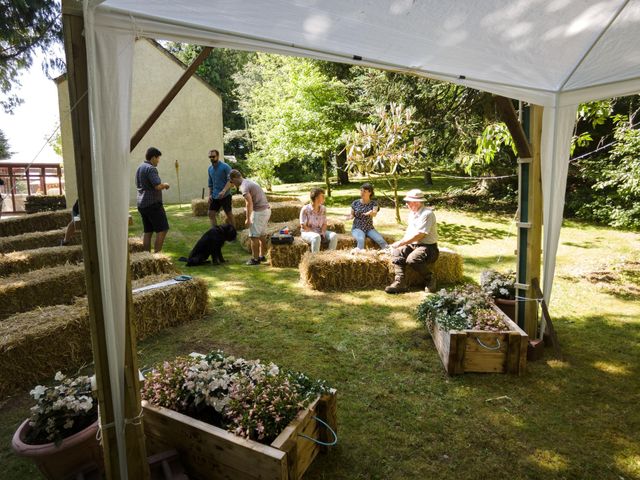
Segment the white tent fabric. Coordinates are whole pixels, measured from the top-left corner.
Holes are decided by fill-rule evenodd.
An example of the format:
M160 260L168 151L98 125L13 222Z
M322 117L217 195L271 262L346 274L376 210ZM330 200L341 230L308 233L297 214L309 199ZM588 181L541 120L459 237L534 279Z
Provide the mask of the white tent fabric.
M129 0L85 0L90 101L93 136L94 201L100 214L96 219L100 244L105 320L110 326L108 358L118 384L113 397L122 398L124 327L126 236L129 128L132 43L135 35L237 49L273 52L379 67L444 80L544 106L542 162L544 209L544 296L549 301L562 218L570 142L577 103L640 92L640 0L459 0L453 3L436 0ZM122 412L117 412L118 445L123 449Z

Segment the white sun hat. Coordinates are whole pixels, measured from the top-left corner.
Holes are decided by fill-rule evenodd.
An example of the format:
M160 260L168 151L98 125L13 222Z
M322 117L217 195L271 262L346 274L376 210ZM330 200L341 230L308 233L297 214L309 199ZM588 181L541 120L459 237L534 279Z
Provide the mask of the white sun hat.
M406 196L403 199L403 201L408 202L426 202L426 199L424 193L419 189L413 189L409 191L408 191Z

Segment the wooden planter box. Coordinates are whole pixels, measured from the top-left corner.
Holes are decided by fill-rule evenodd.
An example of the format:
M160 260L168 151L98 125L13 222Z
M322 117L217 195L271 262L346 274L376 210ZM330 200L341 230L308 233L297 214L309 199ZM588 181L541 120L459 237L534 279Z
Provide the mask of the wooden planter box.
M510 330L502 332L491 332L479 330L444 331L435 323L430 332L445 369L449 375L471 372L507 373L522 375L526 369L528 336L519 326L510 319L498 308L494 307L508 326Z
M227 431L165 408L152 406L146 402L143 402L145 432L148 452L153 453L171 449L177 450L180 455L180 459L190 477L205 480L210 479L223 480L297 480L301 478L318 453L328 449L298 435L303 434L324 442L331 442L333 438L330 432L312 417L317 417L326 422L336 432L336 393L319 397L297 416L269 446L240 437Z

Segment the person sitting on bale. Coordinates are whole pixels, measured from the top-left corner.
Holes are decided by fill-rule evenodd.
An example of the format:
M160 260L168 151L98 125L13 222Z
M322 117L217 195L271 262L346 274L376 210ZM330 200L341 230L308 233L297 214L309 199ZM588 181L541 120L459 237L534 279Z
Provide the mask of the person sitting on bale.
M75 223L75 217L79 217L79 200L77 199L74 204L72 208L71 219L65 230L64 238L60 242L60 246L65 246L69 245L72 241L74 237L76 232Z
M434 274L428 271L427 265L434 263L439 255L437 243L438 237L436 219L434 212L423 204L426 200L423 192L417 188L409 191L404 199L410 210L407 229L402 239L391 244L392 249L392 261L395 271L395 278L392 284L385 288L386 292L391 294L404 293L407 289L405 278L405 270L408 265L426 278L426 291L434 292L436 288L436 279Z
M300 213L301 237L305 242L310 244L312 253L316 253L320 251L321 242L324 240L328 242L328 250L336 250L337 246L337 236L335 232L327 231L327 224L326 209L324 205L325 193L323 189L319 188L312 188L310 194L311 203L302 207Z
M373 219L379 211L378 203L374 198L374 188L372 184L368 183L364 183L360 189L360 199L353 202L351 206L351 211L347 219L353 219L352 231L352 235L356 240L357 244L356 248L361 250L365 248L367 236L372 240L382 249L388 247L387 243L380 233L376 231L373 225Z

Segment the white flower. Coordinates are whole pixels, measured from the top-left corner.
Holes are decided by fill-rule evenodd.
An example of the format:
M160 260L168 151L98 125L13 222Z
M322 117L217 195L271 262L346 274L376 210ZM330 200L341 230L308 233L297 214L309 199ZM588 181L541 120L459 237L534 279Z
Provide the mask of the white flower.
M39 385L30 391L30 395L36 400L40 400L39 399L46 391L46 387L41 385Z
M65 377L59 370L55 375L54 379L57 381L61 381L64 380Z

